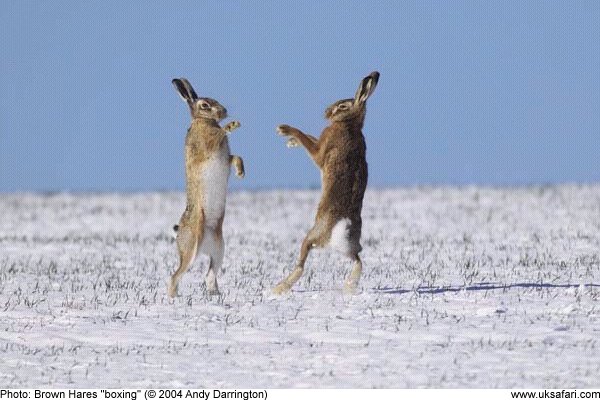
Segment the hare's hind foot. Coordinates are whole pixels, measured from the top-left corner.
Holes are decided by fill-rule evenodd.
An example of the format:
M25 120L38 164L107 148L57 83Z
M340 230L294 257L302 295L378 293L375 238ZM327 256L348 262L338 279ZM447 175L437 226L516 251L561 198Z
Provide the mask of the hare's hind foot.
M169 297L172 298L176 297L178 293L177 292L177 284L172 281L174 280L171 280L168 284L167 292Z
M301 267L296 267L289 276L276 285L272 290L273 294L280 295L285 293L289 291L294 284L299 280L303 273L304 269Z
M276 295L281 295L288 292L291 288L292 285L287 282L284 280L279 283L272 289L272 293Z
M230 133L241 126L241 123L238 121L232 121L228 123L222 129L228 133Z
M346 294L351 295L356 294L356 293L358 289L358 281L356 281L348 279L349 280L346 280L343 288L343 292Z
M207 285L207 288L206 293L210 296L220 296L221 294L220 290L219 290L218 286L213 287L209 288Z
M362 262L358 256L355 256L355 260L354 265L349 277L347 278L345 282L343 291L347 294L355 294L358 288L358 284L362 273Z
M212 296L216 296L221 294L219 290L218 285L216 278L216 275L212 268L210 268L205 280L207 294Z

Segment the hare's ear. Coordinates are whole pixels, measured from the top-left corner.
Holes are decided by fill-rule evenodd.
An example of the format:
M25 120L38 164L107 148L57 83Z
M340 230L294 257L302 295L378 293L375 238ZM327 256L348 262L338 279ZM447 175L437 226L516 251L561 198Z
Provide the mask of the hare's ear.
M176 78L171 81L175 87L177 91L184 101L191 103L198 99L198 96L192 86L187 79L183 78Z
M172 83L180 96L183 100L189 104L191 104L192 100L191 94L190 93L187 88L182 79L178 79L176 78L172 80Z
M374 91L377 85L379 77L379 72L375 71L363 79L359 86L354 99L355 104L361 104L365 102L370 96Z
M181 78L181 81L187 90L189 94L191 99L195 101L196 100L198 99L198 96L190 83L187 79L183 78Z

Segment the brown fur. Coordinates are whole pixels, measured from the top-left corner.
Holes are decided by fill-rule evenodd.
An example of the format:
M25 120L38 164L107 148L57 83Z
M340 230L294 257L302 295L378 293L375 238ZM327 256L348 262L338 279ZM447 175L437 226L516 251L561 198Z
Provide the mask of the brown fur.
M218 293L216 275L222 261L224 245L223 241L222 228L224 217L224 204L222 204L222 213L218 215L216 221L207 220L205 207L214 206L207 203L206 188L209 183L203 180L208 179L203 172L208 162L221 154L228 165L234 165L238 176L243 177L244 173L243 162L239 156L230 155L227 134L241 125L236 120L221 128L219 121L227 115L226 109L215 100L207 98L198 98L190 83L183 79L173 79L173 83L184 101L188 103L192 117L192 122L185 138L186 208L182 215L178 226L174 227L177 234L176 242L180 258L180 264L178 270L172 275L168 293L172 297L176 294L178 282L193 262L205 239L213 240L213 245L208 252L211 260L207 277L207 286L210 292Z
M373 72L361 82L354 99L339 100L327 108L325 116L331 123L322 133L318 139L287 125L279 125L278 130L281 135L289 137L288 146L302 145L322 172L322 194L313 226L306 236L302 244L299 258L295 270L274 288L274 293L284 293L301 277L308 254L313 247L326 247L330 242L333 228L339 222L347 218L350 222L348 237L349 250L347 254L354 262L354 267L346 283L346 289L351 292L356 288L362 269L362 263L358 255L362 249L360 242L362 223L361 216L362 204L368 177L366 157L366 145L362 130L366 112L366 101L377 85L379 73Z

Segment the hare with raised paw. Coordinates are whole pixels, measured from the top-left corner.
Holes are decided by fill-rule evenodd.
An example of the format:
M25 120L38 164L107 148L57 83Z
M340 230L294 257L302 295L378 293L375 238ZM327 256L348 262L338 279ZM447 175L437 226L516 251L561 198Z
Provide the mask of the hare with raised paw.
M244 167L241 157L230 154L227 134L240 126L240 122L234 121L222 127L218 123L227 117L227 110L216 100L209 98L199 98L187 79L181 78L171 81L181 97L188 105L191 113L192 121L185 138L185 167L187 204L179 223L174 228L177 234L176 241L180 261L178 270L171 276L168 293L171 298L177 294L177 286L182 276L194 261L198 253L207 254L210 258L210 265L205 279L207 291L211 294L219 294L217 275L221 266L224 254L224 245L222 228L225 210L227 186L231 165L235 167L237 177L244 177Z
M373 72L361 81L354 98L336 101L326 109L325 116L330 122L318 139L288 125L280 125L277 129L279 134L288 138L287 147L303 146L321 172L322 180L322 194L313 226L303 240L295 269L273 289L274 293L279 294L289 291L304 273L304 264L311 249L315 248L330 247L339 251L353 260L353 268L344 285L345 291L352 293L356 290L362 271L362 264L359 254L362 249L360 242L362 222L361 213L363 198L367 183L366 145L362 130L366 112L366 102L376 87L379 77L379 72Z

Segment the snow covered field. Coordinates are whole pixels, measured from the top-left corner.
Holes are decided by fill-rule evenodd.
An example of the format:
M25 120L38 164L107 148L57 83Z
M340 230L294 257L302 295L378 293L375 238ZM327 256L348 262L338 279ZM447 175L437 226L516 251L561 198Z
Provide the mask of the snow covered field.
M0 195L0 387L125 387L152 386L269 387L547 387L600 387L600 186L561 186L514 189L464 188L420 188L367 191L363 212L363 258L365 267L360 293L350 298L341 292L344 275L349 272L350 262L329 251L312 252L307 263L307 273L292 293L276 299L267 291L292 268L304 234L311 225L319 195L318 191L235 192L229 195L225 225L225 273L218 277L223 296L210 298L202 292L206 260L201 256L180 284L180 296L173 301L166 298L166 280L178 262L170 229L183 211L183 194L87 195Z

